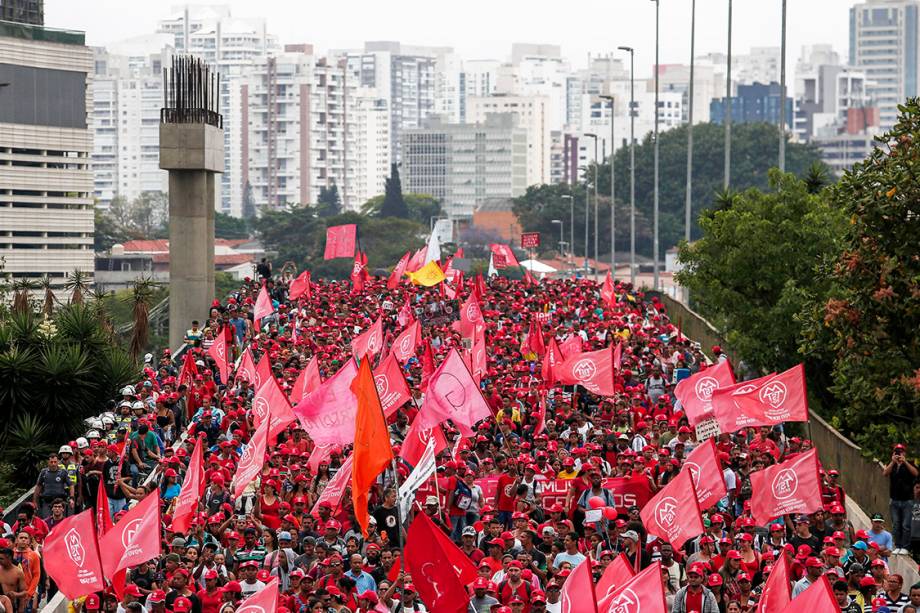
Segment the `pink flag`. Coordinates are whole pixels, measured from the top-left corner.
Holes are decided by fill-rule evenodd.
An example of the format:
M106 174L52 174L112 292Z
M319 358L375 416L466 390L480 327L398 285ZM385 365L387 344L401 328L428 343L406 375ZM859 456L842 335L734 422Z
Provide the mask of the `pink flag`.
M411 252L407 252L397 263L387 281L387 288L391 290L398 287L405 273L411 256Z
M310 360L307 365L300 373L296 379L290 395L290 401L295 404L300 402L305 396L319 387L322 382L319 371L317 357L314 355Z
M81 513L64 519L53 528L44 541L42 557L46 571L55 582L62 593L70 600L104 589L105 585L93 523L93 510L88 510Z
M560 348L557 343L554 336L551 336L542 362L541 373L543 380L544 387L549 387L555 384L557 378L555 374L555 369L561 362L563 358Z
M583 340L579 334L573 333L562 342L559 346L563 359L566 359L572 356L582 353L583 345Z
M490 249L493 256L493 261L495 268L499 269L507 267L521 267L511 248L506 244L497 244L490 244Z
M274 378L269 357L267 351L264 351L255 369L255 373L254 380L251 381L254 389L257 390L268 380Z
M491 417L491 412L472 376L456 349L451 349L450 353L430 378L425 399L418 416L426 427L431 427L451 419L462 434L468 437L473 436L473 427L478 421Z
M383 348L383 334L382 321L380 317L365 331L353 339L351 344L353 356L358 359L362 359L367 355L373 358Z
M324 260L339 258L350 258L354 256L356 239L356 224L343 225L328 227L326 233L326 240L324 256Z
M397 313L397 321L400 326L407 326L413 319L413 311L410 302L408 294L405 302Z
M477 329L484 329L485 325L479 302L471 293L467 300L460 306L460 317L459 326L461 334L464 338L472 338Z
M256 429L267 417L270 421L267 437L270 445L277 440L277 436L292 422L296 419L290 404L274 377L269 377L256 392L252 402L253 419Z
M808 409L804 365L800 364L788 370L770 377L755 389L735 393L733 399L742 412L747 414L759 421L758 426L771 426L787 422L808 422Z
M333 509L337 509L341 501L345 490L351 483L352 464L353 456L349 456L342 464L338 471L335 474L327 483L310 512L313 514L317 512L321 503L326 502L330 503Z
M560 610L566 613L587 613L592 612L597 613L598 609L594 591L593 579L591 569L592 560L586 558L569 574L562 586L560 597Z
M408 359L415 355L417 347L422 342L421 333L421 324L417 321L412 321L399 335L393 343L391 351L399 362L404 364Z
M121 570L138 565L161 554L160 496L158 489L148 495L140 502L126 513L99 541L99 550L104 576L111 577Z
M239 607L235 609L235 613L272 613L278 610L279 606L279 584L277 578L272 578L265 587L251 595L240 603Z
M225 335L221 329L218 333L216 338L208 350L208 354L216 363L219 370L221 383L225 385L228 381L229 372L228 355L228 347Z
M695 426L705 420L714 416L711 402L713 392L718 389L728 387L735 384L734 374L728 361L723 361L680 381L675 388L675 395L680 402L691 424Z
M823 508L817 449L812 449L783 462L750 474L751 488L751 513L758 525L764 525L776 518L788 514L808 514Z
M263 419L255 431L249 442L244 448L233 480L232 487L234 498L239 498L247 486L261 471L264 464L270 419Z
M274 312L274 307L271 299L264 284L262 285L256 301L254 312L254 318L257 330L259 327L259 323L261 319L270 315Z
M672 544L674 548L679 548L688 540L695 537L705 531L690 472L682 470L641 509L640 516L648 532Z
M479 386L483 377L487 372L487 359L485 337L484 333L477 334L471 352L471 363L470 368L476 385Z
M421 267L425 265L425 260L427 253L427 246L423 246L413 254L406 265L405 272L417 272Z
M599 605L602 604L607 596L613 593L618 588L622 587L634 577L635 573L630 563L622 552L607 567L598 582L596 588L596 593ZM599 606L599 610L606 610L601 607Z
M713 389L710 399L713 416L717 421L722 432L735 432L740 429L758 425L756 418L744 414L734 398L735 394L743 394L753 390L776 374L772 373L767 376L747 381L736 383L730 386Z
M546 414L547 409L546 404L546 391L541 389L539 397L536 422L534 429L533 435L537 436L545 430Z
M785 555L780 555L778 560L773 565L772 570L765 583L754 613L781 613L790 602L791 598L789 564L789 558Z
M725 496L727 492L724 480L723 471L717 456L714 438L710 438L704 443L695 448L687 457L682 467L690 472L700 509L705 510L714 505Z
M608 272L600 291L601 299L609 306L614 305L616 300L614 285L611 272Z
M391 351L374 372L374 378L379 398L385 417L391 417L400 407L411 399L411 394L398 362Z
M236 377L247 380L254 387L255 382L257 377L255 364L249 346L244 351L238 368L236 372Z
M580 384L590 392L597 395L610 396L615 394L613 366L613 351L611 346L597 351L581 353L570 357L553 369L555 377L564 384Z
M190 459L189 464L172 517L171 532L187 534L192 519L197 513L199 500L204 488L202 437L197 439Z
M296 278L290 284L288 293L290 300L296 300L303 296L304 297L309 300L311 296L311 274L309 270L305 270Z
M783 609L783 613L804 613L831 612L839 609L829 580L827 575L822 575L804 591L795 598Z
M635 612L648 613L668 613L665 596L660 561L655 563L635 575L630 581L611 592L598 604L598 610L602 613L631 613Z
M349 359L341 369L295 406L294 413L306 431L317 445L348 445L353 443L355 432L355 420L357 413L357 399L351 389L351 383L357 375L358 370L354 360Z
M435 437L435 456L448 447L447 441L440 426L437 425L431 428L426 428L422 427L421 421L416 417L411 424L400 450L400 456L410 465L415 466L419 461L427 446L429 438Z

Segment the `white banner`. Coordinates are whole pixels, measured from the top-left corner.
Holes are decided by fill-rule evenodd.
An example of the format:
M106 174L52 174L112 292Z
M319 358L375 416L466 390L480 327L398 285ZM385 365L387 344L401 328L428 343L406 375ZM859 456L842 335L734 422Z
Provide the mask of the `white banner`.
M429 438L425 449L418 463L399 488L398 493L398 502L400 509L401 517L404 519L408 517L412 502L418 489L432 476L436 473L435 446L435 441L433 436Z

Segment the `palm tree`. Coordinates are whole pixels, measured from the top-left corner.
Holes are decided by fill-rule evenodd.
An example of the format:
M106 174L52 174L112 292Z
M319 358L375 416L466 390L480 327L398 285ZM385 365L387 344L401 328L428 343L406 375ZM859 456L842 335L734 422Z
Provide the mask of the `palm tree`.
M132 292L130 299L133 305L133 331L130 344L130 354L136 360L147 346L149 331L149 306L153 295L154 283L151 279L145 278L136 281L133 285Z
M16 280L13 284L14 293L13 306L13 310L20 313L30 311L29 297L32 291L39 289L37 283L30 279L25 278Z
M64 287L71 292L71 304L83 304L83 295L90 290L91 284L91 278L88 272L78 269L74 269L74 271L68 275L67 281Z
M43 314L47 317L51 316L53 312L55 297L52 288L52 283L50 277L46 274L41 279L39 283L40 287L44 292L44 298L42 310Z
M819 161L815 161L809 168L804 178L806 188L809 194L818 194L830 182L828 178L827 167Z

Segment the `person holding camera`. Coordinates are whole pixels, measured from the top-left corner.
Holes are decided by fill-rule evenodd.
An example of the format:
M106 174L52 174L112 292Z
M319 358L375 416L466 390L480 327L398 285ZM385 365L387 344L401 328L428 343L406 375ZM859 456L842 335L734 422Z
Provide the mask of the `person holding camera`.
M892 530L895 547L892 554L906 554L910 545L912 498L913 500L913 486L918 476L918 469L906 459L906 445L898 443L894 448L890 463L884 468L883 475L889 477L890 491L890 509Z

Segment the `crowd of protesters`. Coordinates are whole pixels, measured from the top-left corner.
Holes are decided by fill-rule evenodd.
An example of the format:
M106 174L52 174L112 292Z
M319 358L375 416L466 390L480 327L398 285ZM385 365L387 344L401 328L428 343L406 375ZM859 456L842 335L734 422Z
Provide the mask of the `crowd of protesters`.
M481 298L489 357L480 388L495 417L482 422L475 437L458 441L459 432L444 428L449 445L437 460L445 495L423 495L411 512L428 514L478 567L478 577L469 587L471 613L560 612L560 589L572 569L588 558L596 580L621 552L636 570L660 560L668 607L675 613L752 613L774 564L784 555L790 562L793 597L823 574L830 576L840 612L915 613L920 605L920 585L909 586L887 566L893 550L910 548L918 528L920 493L916 469L899 446L884 473L898 489L896 543L880 515L873 516L872 530L856 530L847 518L846 499L837 470L822 470L824 510L760 526L750 517L751 473L812 448L812 443L776 427L719 434L716 444L728 494L705 513L705 533L677 549L648 534L633 506L609 522L586 521L589 496L611 497L601 484L604 476L644 477L653 493L670 482L698 441L672 392L678 381L710 366L700 347L682 335L659 301L618 283L614 301L602 302L599 283L580 279L544 280L536 284L493 276ZM350 359L352 339L382 315L388 345L401 330L400 311L408 304L437 360L464 343L452 321L470 286L449 300L442 289L402 284L389 290L385 279L371 279L356 293L349 282L315 282L308 297L290 300L287 282L266 270L214 305L206 322L194 322L186 336L199 374L180 382L181 363L166 350L146 357L143 379L126 387L84 436L62 446L39 476L33 501L23 505L0 547L0 613L34 611L56 588L41 568L41 543L55 525L75 510L94 506L104 486L115 522L131 504L158 488L162 502L163 555L129 570L123 599L110 590L73 601L70 610L225 613L276 578L282 593L280 612L384 611L408 613L428 611L399 560L409 517L400 522L393 471L384 471L370 495L370 536L357 527L348 494L336 504L314 505L351 451L338 447L313 471L308 461L314 444L295 421L271 448L261 476L237 499L229 489L242 452L252 433L252 383L231 373L226 382L206 350L222 334L238 356L247 348L257 362L267 353L273 375L287 393L314 355L325 379ZM613 397L600 397L559 384L546 391L546 426L539 429L540 361L520 345L534 317L560 344L573 337L585 352L623 342L622 364ZM207 487L189 531L172 532L171 517L196 439L204 437ZM397 454L422 401L420 359L415 356L402 366L414 397L390 418L391 441ZM546 479L571 480L564 504L543 505L541 483ZM263 281L276 308L255 327L252 312ZM477 481L488 476L499 479L495 495L486 495ZM711 348L715 360L725 360L718 347ZM403 476L412 468L399 463Z

